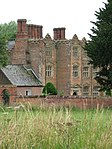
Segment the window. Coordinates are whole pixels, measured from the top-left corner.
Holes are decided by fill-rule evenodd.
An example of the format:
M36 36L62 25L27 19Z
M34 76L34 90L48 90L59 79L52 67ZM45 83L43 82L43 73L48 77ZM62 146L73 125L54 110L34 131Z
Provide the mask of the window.
M78 77L78 67L79 66L75 65L73 67L73 77Z
M75 47L73 49L73 56L74 58L78 58L78 49L79 48Z
M93 68L93 78L96 77L97 71L98 71L97 68Z
M89 76L89 67L83 67L83 78L88 78Z
M53 66L50 65L46 66L46 75L47 77L51 77L52 75L52 67Z
M83 96L88 96L89 94L89 86L84 86L83 89Z
M52 57L52 51L49 49L47 49L46 52L46 56Z
M31 91L32 90L26 90L25 92L25 96L30 96L32 94Z
M94 86L93 89L93 96L98 96L98 86Z
M87 58L87 52L85 51L83 51L83 57L86 58Z

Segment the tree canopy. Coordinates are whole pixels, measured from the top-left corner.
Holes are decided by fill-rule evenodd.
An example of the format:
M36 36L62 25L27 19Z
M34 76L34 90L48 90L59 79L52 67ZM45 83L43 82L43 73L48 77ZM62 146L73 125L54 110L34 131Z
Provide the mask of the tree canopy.
M9 22L7 25L7 23L3 24L0 24L0 67L3 67L7 65L8 61L7 45L7 42L11 40L15 40L17 30L17 26L15 22L13 21Z
M8 57L6 49L6 38L1 36L0 37L0 67L4 66L2 67L6 66L6 65L8 61Z
M90 58L90 64L94 65L92 66L94 67L98 67L100 68L98 73L97 74L95 80L96 78L97 82L101 85L101 90L110 91L112 88L112 1L110 0L107 1L109 2L105 3L104 2L105 7L99 9L99 11L98 13L96 10L95 15L97 19L97 21L96 22L92 22L93 24L93 26L91 30L92 32L92 34L89 34L90 38L90 40L86 43L85 48L85 49L87 52L87 54Z
M17 25L15 21L11 21L8 23L0 24L0 35L4 36L8 42L10 40L15 40L17 29Z

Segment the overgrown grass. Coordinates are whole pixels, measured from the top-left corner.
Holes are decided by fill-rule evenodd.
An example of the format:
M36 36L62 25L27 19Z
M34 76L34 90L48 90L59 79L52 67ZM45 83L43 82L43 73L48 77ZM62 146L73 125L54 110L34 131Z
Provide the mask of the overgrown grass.
M49 108L32 106L28 105L24 107L23 105L21 109L7 108L2 108L1 106L0 115L0 148L5 149L112 149L112 110L106 109L87 110L83 110L68 108L53 108L49 107Z

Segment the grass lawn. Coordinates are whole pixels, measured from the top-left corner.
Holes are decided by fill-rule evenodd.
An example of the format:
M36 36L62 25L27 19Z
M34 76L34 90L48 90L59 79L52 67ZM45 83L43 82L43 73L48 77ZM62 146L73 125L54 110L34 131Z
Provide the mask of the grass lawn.
M1 105L0 112L0 148L3 149L112 149L112 110L110 109L83 110L72 108L54 108L48 107L50 108L32 106L28 105L26 106L25 104L25 106L19 109L9 108L3 108Z

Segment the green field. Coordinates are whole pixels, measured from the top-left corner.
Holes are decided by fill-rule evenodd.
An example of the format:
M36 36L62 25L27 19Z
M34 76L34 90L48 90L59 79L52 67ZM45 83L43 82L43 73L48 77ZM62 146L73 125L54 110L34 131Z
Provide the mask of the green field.
M110 109L83 110L72 108L53 108L49 107L49 108L32 106L28 105L25 105L25 106L19 109L10 108L6 108L0 107L0 149L112 149L112 110Z

